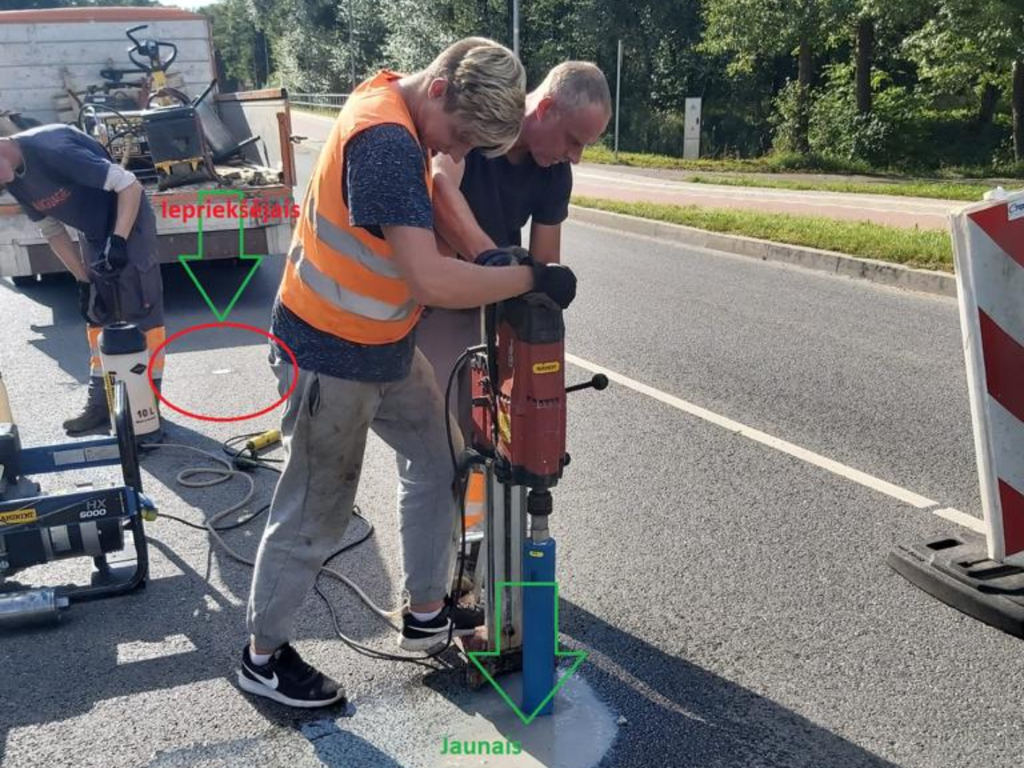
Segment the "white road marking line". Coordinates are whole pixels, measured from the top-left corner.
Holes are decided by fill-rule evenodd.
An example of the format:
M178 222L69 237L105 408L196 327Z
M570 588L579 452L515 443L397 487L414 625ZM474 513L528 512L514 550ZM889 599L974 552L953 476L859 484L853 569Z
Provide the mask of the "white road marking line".
M611 370L570 354L566 354L565 358L567 362L592 372L604 374L608 379L698 418L818 467L920 509L928 509L939 506L937 502L848 466L705 409ZM953 508L945 508L930 511L944 519L979 532L984 532L984 522Z
M954 508L944 508L931 511L937 516L972 530L981 534L986 534L986 527L983 520L972 516Z

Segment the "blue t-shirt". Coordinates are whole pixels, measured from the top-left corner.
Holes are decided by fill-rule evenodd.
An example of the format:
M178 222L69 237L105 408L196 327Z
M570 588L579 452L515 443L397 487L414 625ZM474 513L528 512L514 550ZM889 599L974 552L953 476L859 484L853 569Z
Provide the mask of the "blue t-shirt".
M479 150L473 150L466 156L464 171L460 188L480 228L500 247L521 246L521 229L530 221L543 225L558 225L566 220L573 183L571 165L565 162L546 167L538 166L529 154L519 163L511 163L506 156L488 158Z
M383 239L382 226L405 226L433 229L433 213L424 173L427 156L406 128L391 123L370 128L350 140L346 146L342 189L349 211L351 225L361 227L375 237ZM343 379L376 382L397 381L408 375L415 348L415 332L394 343L379 345L358 344L322 331L306 323L278 300L273 307L271 332L291 348L301 368Z
M103 189L112 162L100 143L78 130L66 125L45 125L16 134L13 138L23 156L23 165L16 178L5 187L19 203L30 219L37 222L49 216L81 232L87 241L94 244L104 243L112 230L116 217L117 194Z

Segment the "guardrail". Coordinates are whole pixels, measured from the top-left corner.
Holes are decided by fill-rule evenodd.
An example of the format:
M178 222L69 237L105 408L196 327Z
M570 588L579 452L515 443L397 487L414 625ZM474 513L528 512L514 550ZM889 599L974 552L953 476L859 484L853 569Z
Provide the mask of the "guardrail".
M292 105L314 108L320 108L328 110L339 110L343 107L348 95L347 93L311 93L289 92L289 100Z

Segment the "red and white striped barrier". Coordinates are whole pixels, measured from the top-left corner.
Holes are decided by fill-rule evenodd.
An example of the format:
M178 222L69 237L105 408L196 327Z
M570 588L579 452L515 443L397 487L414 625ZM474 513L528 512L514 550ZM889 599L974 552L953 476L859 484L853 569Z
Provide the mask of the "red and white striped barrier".
M1024 566L1024 191L973 205L953 214L951 218L960 307L973 422L989 551L991 560Z

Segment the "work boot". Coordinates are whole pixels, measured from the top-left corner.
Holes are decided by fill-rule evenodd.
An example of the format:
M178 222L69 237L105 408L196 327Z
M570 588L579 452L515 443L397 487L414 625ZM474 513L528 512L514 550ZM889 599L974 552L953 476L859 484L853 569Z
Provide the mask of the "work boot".
M63 427L69 436L74 436L96 430L102 427L109 429L110 416L103 377L90 377L84 409L79 415L64 422Z

